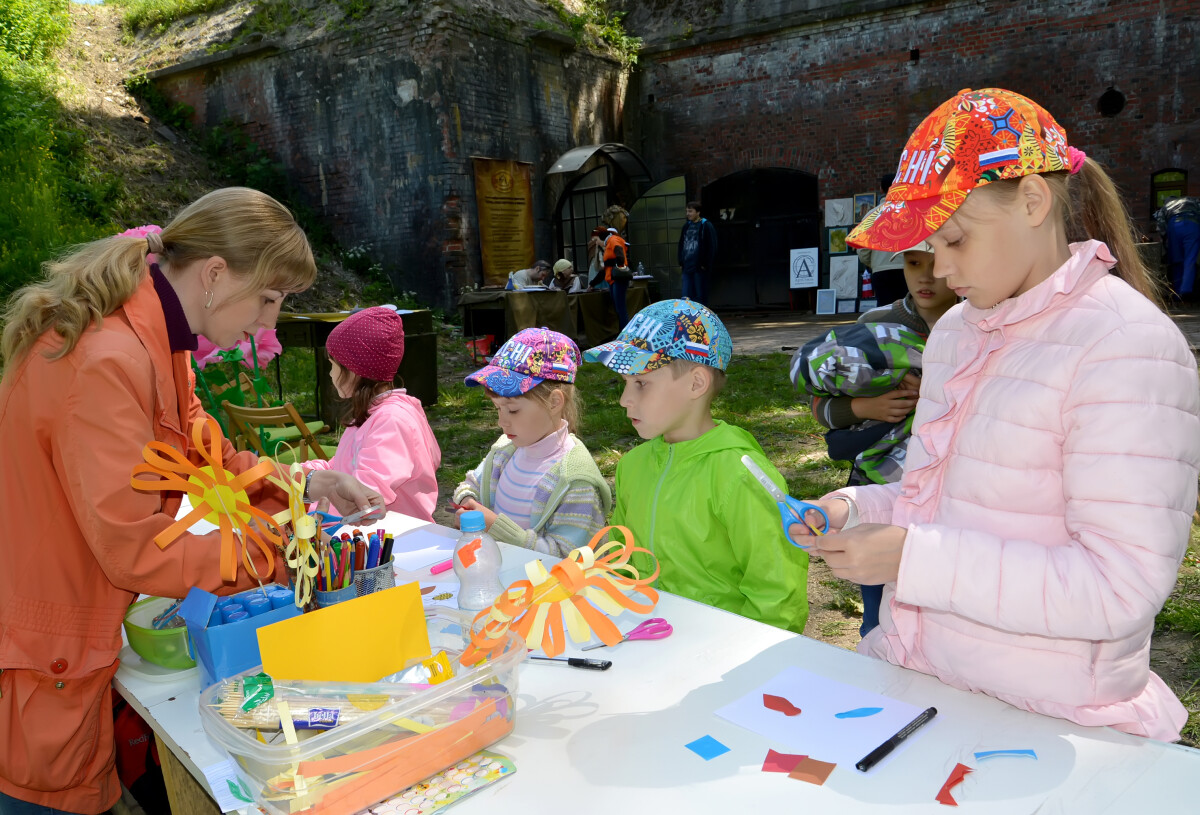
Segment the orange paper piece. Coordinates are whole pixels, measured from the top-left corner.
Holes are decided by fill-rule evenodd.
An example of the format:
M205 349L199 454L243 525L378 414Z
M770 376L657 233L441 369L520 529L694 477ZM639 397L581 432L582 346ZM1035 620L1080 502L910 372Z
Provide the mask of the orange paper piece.
M476 552L481 548L482 544L481 538L475 538L459 550L459 558L461 565L465 568L469 568L476 563Z
M788 774L790 778L817 785L823 785L837 765L807 757L803 757Z
M158 441L150 441L143 449L144 463L134 466L131 475L131 486L138 491L175 491L188 493L193 510L159 533L153 540L163 550L202 518L219 527L221 539L220 576L225 583L237 582L237 554L234 541L235 531L240 542L241 558L247 572L261 583L271 575L274 563L274 550L282 545L285 534L273 517L248 503L246 487L274 472L275 463L263 458L253 467L235 476L223 467L223 437L216 421L206 416L191 423L191 436L194 449L207 464L198 466L173 447ZM248 542L254 544L265 560L266 571L260 574L251 557ZM138 476L157 476L159 480L149 480Z
M772 749L768 749L768 753L763 763L762 772L772 772L790 774L802 760L806 759L808 756L800 755L786 754L777 752Z
M801 708L797 707L784 697L768 694L763 694L763 703L765 707L771 710L779 712L789 717L798 715L802 712Z
M473 620L471 641L460 657L462 665L470 666L503 652L508 645L507 632L511 629L524 638L529 649L541 648L548 657L558 656L565 649L564 626L574 642L586 642L594 634L606 644L612 646L622 641L623 635L610 618L627 609L639 614L648 614L657 605L658 593L651 585L658 575L659 567L652 553L634 545L632 533L626 527L617 526L600 529L587 546L576 549L547 572L540 559L526 564L528 579L515 582ZM653 573L643 578L630 561L634 554L643 554L654 561ZM602 540L611 529L622 532L624 542Z
M418 584L414 582L340 603L260 628L257 633L264 671L277 681L285 679L340 682L377 682L383 677L401 670L411 663L431 657L431 649Z
M967 774L971 773L973 769L961 763L957 763L945 782L935 797L938 802L944 805L954 806L958 806L957 802L951 794L951 789L961 783Z

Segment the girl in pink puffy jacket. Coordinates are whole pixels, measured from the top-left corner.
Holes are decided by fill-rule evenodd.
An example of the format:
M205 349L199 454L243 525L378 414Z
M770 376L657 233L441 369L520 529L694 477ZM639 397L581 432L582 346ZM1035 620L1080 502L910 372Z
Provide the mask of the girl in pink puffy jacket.
M331 361L331 380L340 397L349 401L346 424L334 457L330 461L312 460L302 465L308 470L330 469L346 472L381 494L387 509L431 522L438 493L436 471L441 461L440 449L419 400L392 385L404 354L404 330L401 316L390 307L378 306L357 311L337 326L330 334L325 345Z
M935 248L935 274L966 300L938 321L925 347L924 371L905 471L900 483L840 489L817 502L829 513L832 535L806 540L838 575L862 584L885 583L880 625L861 642L858 650L1028 710L1163 740L1177 739L1187 712L1148 664L1154 617L1170 593L1187 544L1200 469L1200 398L1196 362L1178 329L1156 304L1155 286L1139 258L1126 212L1107 173L1068 142L1066 131L1040 106L1008 90L961 91L934 111L909 138L887 198L849 235L849 243L883 251L903 249L926 238Z

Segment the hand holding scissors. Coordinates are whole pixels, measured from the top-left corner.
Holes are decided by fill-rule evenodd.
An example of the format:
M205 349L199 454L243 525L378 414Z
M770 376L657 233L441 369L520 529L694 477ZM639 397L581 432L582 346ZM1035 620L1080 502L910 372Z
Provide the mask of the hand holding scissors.
M326 511L316 510L310 513L319 519L321 529L331 535L337 531L341 526L350 526L360 523L369 523L380 520L386 515L386 507L373 507L367 510L360 510L343 517Z
M664 618L651 618L642 622L625 634L621 641L632 640L655 640L664 638L672 634L673 628ZM583 647L582 652L602 647L606 647L606 643L601 642Z
M741 460L746 468L776 502L781 516L782 526L790 541L800 548L808 548L791 539L790 528L794 525L800 525L809 530L812 535L822 536L830 530L829 518L825 511L819 506L793 498L784 493L748 455L742 455ZM807 511L817 511L822 517L824 522L821 528L810 525L805 518Z

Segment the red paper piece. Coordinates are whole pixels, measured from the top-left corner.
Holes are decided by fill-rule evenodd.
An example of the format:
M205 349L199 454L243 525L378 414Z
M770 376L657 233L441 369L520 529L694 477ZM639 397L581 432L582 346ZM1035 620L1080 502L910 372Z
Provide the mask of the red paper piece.
M763 694L763 703L766 708L782 713L787 716L795 716L801 714L801 709L795 706L789 701L783 697L767 694Z
M469 568L476 563L476 557L475 553L481 548L482 544L481 538L476 538L464 546L459 552L459 558L461 563L464 568Z
M958 806L957 802L950 793L951 789L961 783L965 776L973 771L973 769L958 762L936 796L936 800L944 805L954 806Z
M787 754L777 752L770 748L762 766L762 772L791 773L800 762L804 760L808 756Z

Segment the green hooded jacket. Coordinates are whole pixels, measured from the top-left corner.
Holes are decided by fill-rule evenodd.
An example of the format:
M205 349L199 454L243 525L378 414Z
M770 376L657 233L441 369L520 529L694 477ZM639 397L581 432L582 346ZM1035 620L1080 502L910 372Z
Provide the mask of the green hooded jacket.
M783 531L778 506L739 461L746 453L786 492L786 483L766 457L757 441L747 431L717 420L717 426L697 439L671 444L660 437L640 445L621 457L615 479L616 506L610 523L629 527L637 546L651 550L662 568L656 586L660 589L801 634L808 614L806 587L808 554L790 543ZM642 573L648 563L634 561Z

